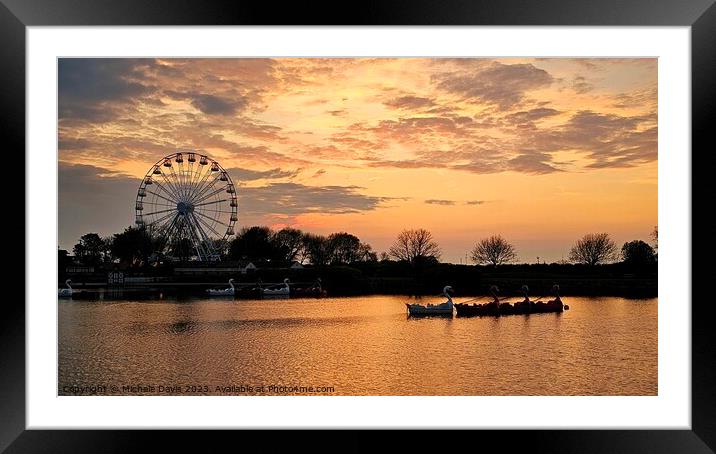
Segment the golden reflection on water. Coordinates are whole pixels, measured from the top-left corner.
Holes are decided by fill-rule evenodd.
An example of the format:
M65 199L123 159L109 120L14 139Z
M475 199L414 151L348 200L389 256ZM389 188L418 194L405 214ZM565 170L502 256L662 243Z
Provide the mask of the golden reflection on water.
M633 300L611 297L563 297L571 309L562 314L541 314L475 318L408 318L404 304L412 300L402 296L372 296L355 298L267 300L196 299L181 301L59 301L59 394L73 394L67 386L107 386L100 394L208 394L231 395L264 394L396 395L657 395L657 299ZM154 386L150 389L121 390L123 386ZM424 298L422 302L441 302L441 298Z

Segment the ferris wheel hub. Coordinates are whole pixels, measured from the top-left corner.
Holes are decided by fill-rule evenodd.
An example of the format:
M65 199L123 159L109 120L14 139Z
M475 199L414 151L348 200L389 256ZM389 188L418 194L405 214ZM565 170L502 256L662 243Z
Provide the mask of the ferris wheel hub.
M190 203L184 202L182 201L177 204L177 210L181 215L185 215L189 214L194 211L194 206Z

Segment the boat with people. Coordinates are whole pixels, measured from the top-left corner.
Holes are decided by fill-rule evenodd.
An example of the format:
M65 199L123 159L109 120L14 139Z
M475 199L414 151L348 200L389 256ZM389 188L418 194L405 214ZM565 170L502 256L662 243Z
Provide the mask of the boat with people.
M515 303L502 302L498 296L499 288L494 285L490 287L490 293L493 299L492 301L482 304L475 303L469 304L467 302L454 304L457 316L486 316L521 315L541 313L560 313L569 309L569 306L564 304L561 299L559 293L559 286L555 284L550 291L555 294L555 298L546 302L539 300L535 302L531 301L528 294L529 289L525 284L522 289L526 299Z
M315 297L319 298L327 296L327 291L322 288L322 282L320 277L315 280L313 284L309 284L305 287L296 287L291 290L291 295L295 296L310 297Z
M409 315L414 316L439 315L442 316L453 316L454 306L450 293L454 290L449 285L444 287L442 295L448 299L443 303L435 305L431 304L423 305L406 303Z

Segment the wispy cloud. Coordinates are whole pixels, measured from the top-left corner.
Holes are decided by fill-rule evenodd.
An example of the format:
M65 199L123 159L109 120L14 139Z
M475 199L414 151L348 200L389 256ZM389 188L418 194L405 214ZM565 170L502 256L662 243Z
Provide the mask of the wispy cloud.
M496 61L476 59L458 59L451 62L459 62L457 69L453 69L433 75L432 79L438 88L460 96L464 99L496 105L503 110L513 108L521 102L529 91L549 86L555 80L548 72L531 64L504 64Z
M437 199L428 199L424 201L424 203L433 205L437 205L450 206L454 205L457 203L453 200Z
M273 214L294 215L311 213L332 214L340 214L355 213L375 210L387 202L396 199L391 197L381 197L365 195L360 192L365 188L357 186L308 186L298 183L286 182L284 183L271 183L266 186L242 188L238 194L242 212L254 215L269 215Z

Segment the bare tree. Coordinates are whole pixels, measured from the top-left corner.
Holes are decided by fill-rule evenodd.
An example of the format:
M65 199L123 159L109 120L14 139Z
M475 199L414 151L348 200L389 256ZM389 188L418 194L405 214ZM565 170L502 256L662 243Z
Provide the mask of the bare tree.
M598 233L596 234L588 234L577 241L570 251L569 257L572 262L593 265L615 260L617 251L616 245L611 239L607 233Z
M516 254L514 246L501 236L494 235L488 238L480 240L474 247L471 252L471 257L473 261L479 264L491 264L495 266L516 260Z
M440 256L440 249L437 243L433 239L432 234L428 231L424 229L414 229L410 230L403 230L398 236L395 243L389 248L389 255L399 260L404 260L413 263L424 258L437 260Z

